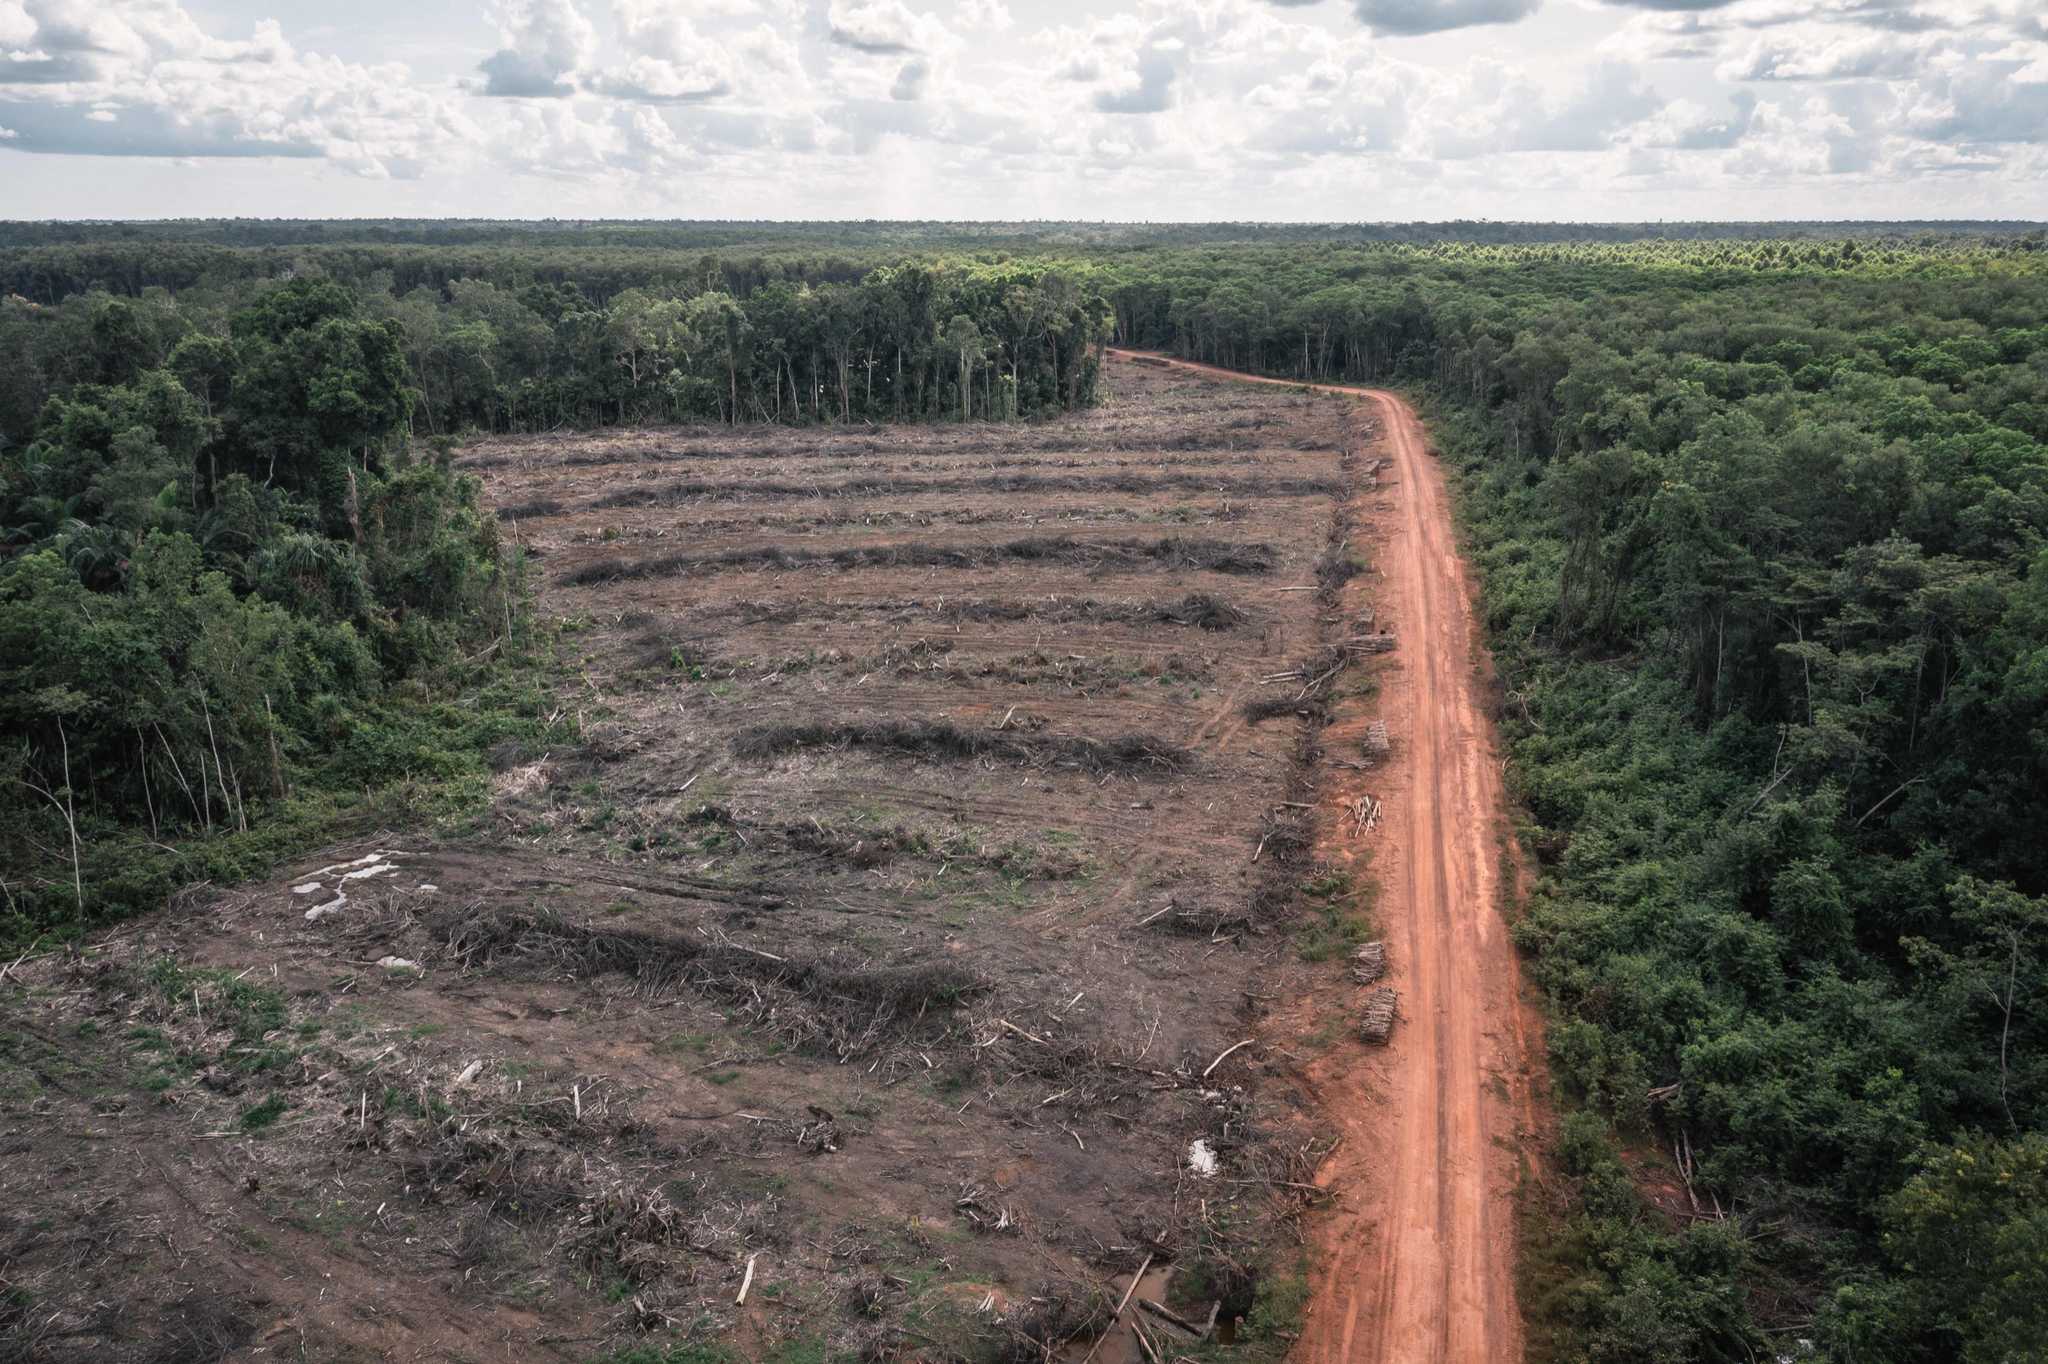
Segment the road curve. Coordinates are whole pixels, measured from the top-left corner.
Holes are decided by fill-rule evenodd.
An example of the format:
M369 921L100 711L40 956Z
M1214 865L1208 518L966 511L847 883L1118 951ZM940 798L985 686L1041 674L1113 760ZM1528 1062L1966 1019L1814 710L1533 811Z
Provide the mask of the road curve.
M1458 552L1444 480L1414 411L1396 395L1378 389L1274 380L1150 355L1179 369L1361 398L1376 406L1379 454L1394 461L1389 476L1353 504L1353 524L1376 539L1375 574L1353 581L1345 608L1370 608L1401 640L1370 713L1387 721L1396 746L1393 761L1371 773L1333 766L1320 775L1324 808L1364 792L1383 799L1384 816L1368 851L1342 830L1327 829L1318 851L1333 863L1366 865L1381 889L1376 916L1402 1006L1392 1044L1383 1052L1327 1047L1310 1069L1326 1118L1345 1138L1318 1178L1337 1196L1314 1225L1317 1250L1310 1310L1294 1358L1302 1364L1463 1364L1522 1359L1524 1338L1515 1293L1515 1203L1523 1154L1539 1130L1540 1022L1522 994L1518 962L1499 911L1505 853L1501 769L1485 693L1490 666L1477 627L1470 580ZM1341 712L1325 746L1336 754L1346 723ZM1319 1020L1294 1020L1306 1032Z

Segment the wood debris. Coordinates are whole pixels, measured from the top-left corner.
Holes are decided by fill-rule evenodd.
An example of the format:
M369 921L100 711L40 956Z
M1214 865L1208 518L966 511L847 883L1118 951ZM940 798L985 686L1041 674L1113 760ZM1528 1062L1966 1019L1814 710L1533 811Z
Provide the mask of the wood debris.
M1354 800L1343 803L1352 824L1352 831L1354 836L1372 831L1377 826L1382 810L1382 803L1369 795L1362 795Z
M1396 1012L1397 994L1392 988L1383 986L1372 991L1368 997L1360 1028L1360 1036L1367 1042L1384 1045L1389 1039Z
M1352 954L1351 976L1360 985L1370 985L1377 981L1385 974L1386 962L1384 942L1374 941L1365 944Z

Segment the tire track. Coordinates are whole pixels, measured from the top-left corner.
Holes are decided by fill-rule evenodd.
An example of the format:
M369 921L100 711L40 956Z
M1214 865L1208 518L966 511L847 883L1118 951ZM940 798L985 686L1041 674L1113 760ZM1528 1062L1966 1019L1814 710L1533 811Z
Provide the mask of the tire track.
M1333 768L1322 774L1323 803L1369 791L1386 798L1386 813L1370 855L1382 892L1379 916L1403 1010L1388 1050L1335 1047L1309 1068L1325 1112L1346 1138L1320 1177L1340 1198L1315 1225L1319 1255L1310 1310L1294 1357L1306 1364L1444 1364L1521 1359L1524 1337L1515 1294L1515 1199L1519 1149L1540 1121L1534 1089L1540 1030L1522 998L1518 963L1498 913L1503 791L1480 683L1485 665L1464 565L1457 554L1444 482L1414 412L1394 394L1372 389L1266 380L1171 360L1175 368L1362 398L1376 405L1383 429L1381 453L1395 462L1395 483L1353 501L1357 523L1379 532L1379 583L1353 583L1346 606L1375 605L1402 638L1376 709L1395 733L1396 759L1371 774ZM1352 840L1326 829L1322 850L1332 862L1364 864ZM1354 1002L1348 993L1311 1002L1309 1028Z

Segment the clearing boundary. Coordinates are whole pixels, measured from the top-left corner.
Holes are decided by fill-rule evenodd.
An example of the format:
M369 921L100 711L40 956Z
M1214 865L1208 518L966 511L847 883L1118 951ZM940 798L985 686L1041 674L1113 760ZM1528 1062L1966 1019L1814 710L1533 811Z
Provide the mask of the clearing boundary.
M1401 1010L1389 1049L1361 1063L1350 1048L1326 1052L1309 1068L1323 1106L1345 1139L1317 1177L1338 1199L1314 1224L1318 1252L1310 1312L1295 1356L1305 1364L1518 1360L1524 1345L1515 1289L1515 1202L1526 1144L1541 1122L1540 1020L1523 995L1518 961L1497 908L1502 890L1504 795L1494 730L1485 698L1491 664L1479 635L1471 582L1458 553L1445 483L1414 410L1392 392L1362 387L1293 383L1169 359L1172 368L1366 399L1377 407L1392 478L1356 494L1352 519L1377 539L1376 572L1346 585L1345 613L1369 610L1402 641L1375 697L1337 709L1324 748L1349 753L1374 719L1385 719L1394 737L1391 759L1370 771L1331 765L1321 775L1321 810L1340 812L1362 795L1384 802L1376 837L1363 848L1338 817L1322 817L1317 857L1341 867L1369 859L1380 890L1378 917ZM1292 1023L1305 1033L1323 1025L1334 1003L1328 995L1305 1003Z

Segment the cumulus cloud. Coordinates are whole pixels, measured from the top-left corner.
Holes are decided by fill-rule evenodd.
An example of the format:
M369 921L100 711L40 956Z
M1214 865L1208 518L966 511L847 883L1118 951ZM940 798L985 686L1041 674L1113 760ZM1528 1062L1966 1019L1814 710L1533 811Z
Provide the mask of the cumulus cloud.
M801 59L796 45L779 30L769 25L764 24L729 40L729 44L748 72L758 77L772 77L781 80L801 75ZM782 89L785 96L788 92L786 84Z
M1094 107L1102 112L1118 114L1148 114L1161 112L1171 107L1174 83L1178 73L1176 54L1172 49L1155 46L1139 51L1128 73L1110 88L1098 91L1093 98Z
M654 103L689 103L715 99L732 92L736 79L733 59L723 45L705 37L682 11L665 0L613 0L613 12L620 42L630 55L624 65L611 65L585 82L591 89L619 98Z
M1539 9L1539 0L1353 0L1310 14L1307 0L1104 0L1063 24L1005 0L506 0L479 14L469 79L454 87L397 65L365 66L298 50L275 23L233 30L168 0L0 0L0 156L19 168L29 152L280 158L279 185L319 163L370 178L422 176L494 189L543 177L610 211L1236 216L1249 211L1375 217L1606 211L1604 189L1660 194L1659 211L1712 213L1766 185L1774 209L1901 212L1905 185L1952 185L1928 210L2034 212L2048 169L2048 32L2039 0L1620 0ZM1398 38L1520 19L1542 61ZM1561 45L1590 24L1610 35L1589 53ZM534 212L509 188L483 212ZM247 211L292 211L285 198Z
M595 30L571 0L504 0L496 16L502 46L478 64L484 79L477 92L488 96L557 99L574 93L573 75L588 63L595 50Z
M1377 33L1396 35L1418 35L1477 25L1509 23L1528 18L1540 9L1543 0L1353 0L1353 7L1360 21Z
M1724 115L1687 100L1674 101L1630 131L1628 140L1636 151L1723 151L1739 146L1758 124L1759 97L1747 90L1738 90L1728 99L1732 110Z
M1752 41L1720 65L1716 74L1728 81L1829 81L1879 79L1908 80L1926 69L1932 56L1943 48L1940 40L1882 34L1846 36L1836 32L1796 30Z
M1459 85L1437 93L1421 122L1431 129L1430 152L1445 159L1463 159L1501 153L1597 151L1612 146L1617 135L1658 111L1664 102L1630 67L1609 61L1592 70L1581 85L1561 95L1549 94L1528 78L1489 65L1475 67Z
M929 64L923 58L913 58L901 67L891 87L891 98L900 102L914 102L922 99L930 76Z
M962 27L995 31L1007 31L1014 26L1014 18L1004 0L963 0L958 11L958 22Z
M472 136L475 130L443 96L416 85L402 66L365 67L296 51L275 22L258 23L248 39L215 39L173 0L29 0L0 12L0 112L14 133L9 150L94 155L321 158L370 178L407 178L421 174L438 149Z
M2048 79L2016 80L2017 68L2012 61L1991 60L1959 65L1941 71L1913 91L1903 119L1907 132L1924 141L1945 144L2048 144Z
M1731 117L1723 119L1709 117L1686 123L1676 130L1670 145L1681 150L1721 150L1737 146L1754 124L1758 99L1748 91L1738 91L1730 98L1735 111Z
M1603 3L1613 6L1670 12L1694 12L1726 8L1740 0L1603 0Z
M932 21L913 13L899 0L832 0L828 10L828 26L832 41L855 51L873 55L901 55L923 51L928 42Z

